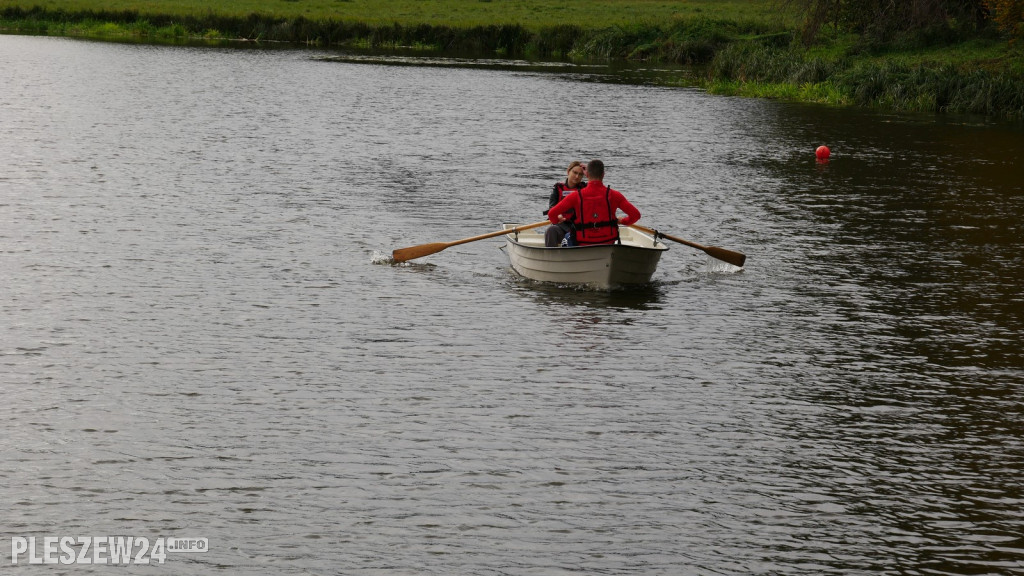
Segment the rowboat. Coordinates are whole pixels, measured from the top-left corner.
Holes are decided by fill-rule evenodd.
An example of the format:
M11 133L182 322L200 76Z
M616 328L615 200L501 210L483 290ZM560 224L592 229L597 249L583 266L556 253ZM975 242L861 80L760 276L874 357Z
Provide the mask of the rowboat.
M512 268L521 275L532 280L555 283L588 285L601 289L649 283L656 269L662 253L668 250L667 246L655 239L653 235L628 227L619 227L621 244L614 244L568 247L545 247L544 228L521 229L523 225L505 223L502 229L506 231L506 247Z

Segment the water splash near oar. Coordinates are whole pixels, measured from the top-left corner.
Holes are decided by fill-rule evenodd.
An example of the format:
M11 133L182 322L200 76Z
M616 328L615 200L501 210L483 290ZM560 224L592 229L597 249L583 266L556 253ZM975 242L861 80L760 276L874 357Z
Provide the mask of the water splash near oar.
M704 274L729 274L741 272L745 269L735 266L727 262L722 261L710 256L707 256L704 268Z
M391 255L381 251L375 250L371 257L371 263L377 265L389 265L394 264L394 260Z

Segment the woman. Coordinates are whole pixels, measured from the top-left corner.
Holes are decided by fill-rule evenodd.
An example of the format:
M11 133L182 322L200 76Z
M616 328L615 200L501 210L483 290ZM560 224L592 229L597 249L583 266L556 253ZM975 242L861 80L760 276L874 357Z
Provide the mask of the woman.
M549 210L548 217L552 224L561 223L571 220L573 225L572 237L575 245L586 245L614 243L619 240L618 229L620 225L628 226L639 220L641 216L640 211L628 201L622 193L605 185L603 181L605 170L601 160L593 160L588 164L586 172L590 180L586 186L577 192L573 192ZM625 213L624 217L616 216L619 210Z
M549 210L571 193L582 189L587 184L583 180L585 173L585 167L580 161L572 161L567 169L567 177L565 181L554 184L552 193L549 198ZM550 247L559 247L566 234L572 234L571 215L567 220L547 228L545 235L545 246ZM545 210L544 215L549 213Z

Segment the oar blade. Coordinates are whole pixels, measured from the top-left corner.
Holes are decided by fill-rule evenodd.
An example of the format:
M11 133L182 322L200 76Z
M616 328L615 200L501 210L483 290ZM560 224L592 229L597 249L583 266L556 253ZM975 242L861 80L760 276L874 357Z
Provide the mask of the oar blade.
M743 267L747 256L741 253L717 247L704 247L705 253L717 259L738 267Z
M442 251L451 245L448 243L429 243L410 247L397 249L393 251L393 261L399 263L433 254Z

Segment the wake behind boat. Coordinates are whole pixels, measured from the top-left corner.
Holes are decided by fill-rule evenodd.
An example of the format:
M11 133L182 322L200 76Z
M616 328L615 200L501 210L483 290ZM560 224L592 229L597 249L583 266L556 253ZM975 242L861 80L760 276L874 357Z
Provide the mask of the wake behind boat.
M516 272L529 279L545 282L588 285L604 289L620 286L636 285L649 283L656 269L662 253L668 250L667 246L655 239L654 235L632 228L619 226L620 244L610 244L568 247L545 247L544 230L534 227L527 230L522 229L523 225L505 223L502 228L506 231L506 246L511 265Z

